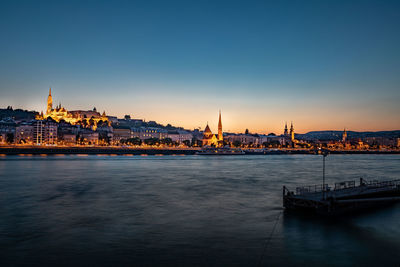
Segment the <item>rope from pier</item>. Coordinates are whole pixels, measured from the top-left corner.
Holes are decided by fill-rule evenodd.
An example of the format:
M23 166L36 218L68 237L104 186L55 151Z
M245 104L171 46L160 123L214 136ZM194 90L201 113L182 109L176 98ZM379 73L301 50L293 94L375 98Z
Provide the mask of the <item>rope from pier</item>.
M278 215L276 219L275 223L271 232L269 236L266 240L263 251L260 258L258 263L257 266L261 266L265 253L266 252L272 237L275 230L278 222L279 222L280 217L283 212L283 209Z

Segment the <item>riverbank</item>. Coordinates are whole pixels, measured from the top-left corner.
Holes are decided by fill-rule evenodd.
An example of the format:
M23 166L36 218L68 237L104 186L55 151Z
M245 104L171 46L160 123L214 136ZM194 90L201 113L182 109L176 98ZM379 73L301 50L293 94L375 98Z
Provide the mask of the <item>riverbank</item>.
M194 155L201 148L160 148L142 147L144 148L136 147L72 147L50 146L40 147L10 146L5 147L0 147L0 155L24 155L28 154L33 155L47 154L45 155L66 154L81 154L96 155L100 154L117 155L140 155L144 154L149 155L176 155L180 154L185 155ZM275 149L271 150L265 149L249 149L245 151L247 155L262 155L285 154L318 154L318 150L310 149ZM331 150L330 154L400 154L400 150Z
M149 155L172 155L177 154L192 155L196 153L199 149L165 148L134 148L112 147L52 147L0 147L0 155L13 155L26 154L37 155L44 154L48 155L63 154L81 154L96 155L100 154L117 155L140 155L144 154Z

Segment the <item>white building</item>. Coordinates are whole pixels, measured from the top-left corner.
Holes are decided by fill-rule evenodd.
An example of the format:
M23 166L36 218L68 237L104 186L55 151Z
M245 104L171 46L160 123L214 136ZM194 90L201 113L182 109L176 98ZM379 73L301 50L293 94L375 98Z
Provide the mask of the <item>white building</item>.
M163 139L167 138L168 136L168 131L164 129L153 127L142 127L138 128L131 128L132 134L133 137L137 137L143 141L144 140L152 138Z
M176 130L178 131L174 131L168 132L168 138L169 138L174 142L176 142L182 145L183 141L189 140L191 142L193 138L193 136L190 132L183 130Z
M54 122L49 120L37 120L33 125L33 143L37 145L56 145L57 143L57 123Z

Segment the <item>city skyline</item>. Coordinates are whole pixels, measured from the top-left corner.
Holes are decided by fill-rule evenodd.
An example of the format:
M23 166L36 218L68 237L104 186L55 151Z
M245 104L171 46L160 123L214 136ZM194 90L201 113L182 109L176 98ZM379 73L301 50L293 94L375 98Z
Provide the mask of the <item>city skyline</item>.
M117 115L111 112L106 114L109 116L115 116L119 118L123 118L126 114L132 117L132 119L145 119L145 121L155 121L164 125L171 124L176 127L180 127L191 130L195 129L199 129L201 132L208 124L211 129L215 129L219 128L218 124L214 122L214 118L206 121L205 126L192 127L193 128L183 126L178 124L171 123L170 121L163 122L155 120L142 118L136 116L132 116L133 114L122 113ZM248 130L252 133L264 134L273 133L280 135L285 131L283 127L290 124L294 125L293 120L287 120L282 123L281 128L274 132L274 131L263 130L259 131L253 131L247 127L241 131L224 130L224 132L240 133L244 132ZM344 129L352 131L386 131L384 130L392 131L398 129L380 129L376 130L366 129L365 130L349 129L348 127L344 127L341 129L312 129L305 132L301 132L296 130L294 132L301 134L308 132L315 131L330 131L328 130L337 131L341 131ZM65 107L64 102L56 98L52 102L54 107ZM90 110L94 108L98 109L94 103L93 107L89 106L83 107L85 106L78 107L72 110ZM37 111L35 112L46 114L46 109L48 105L41 109L36 110L34 109L26 109L32 111ZM101 113L105 114L106 110L102 109L96 110ZM50 87L49 95L52 96L51 92L55 90ZM15 109L25 109L27 108L21 107L12 107ZM214 113L211 110L210 114ZM229 114L227 118L230 118ZM219 112L221 113L221 109Z
M44 97L51 86L55 91L55 105L60 102L70 110L96 108L102 112L120 117L129 114L135 117L188 128L204 128L207 121L214 132L217 128L216 112L222 109L226 131L237 132L282 133L284 122L293 121L296 133L303 133L314 130L335 130L372 131L400 129L399 51L400 35L398 31L400 20L397 14L399 3L372 1L364 2L352 1L344 3L310 1L285 3L254 2L245 5L238 2L198 3L172 2L168 4L160 2L154 3L96 2L95 6L88 3L48 2L22 4L6 2L0 12L0 28L6 41L0 44L0 75L1 107L11 106L30 110L45 111Z

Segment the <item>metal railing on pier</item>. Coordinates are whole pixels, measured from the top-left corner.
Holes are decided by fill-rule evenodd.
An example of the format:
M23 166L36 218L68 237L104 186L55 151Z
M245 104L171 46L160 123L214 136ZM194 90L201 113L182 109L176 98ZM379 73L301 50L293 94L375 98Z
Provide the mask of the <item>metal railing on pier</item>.
M327 191L328 189L328 184L323 184L325 185L320 184L318 185L314 185L298 187L296 189L296 195L302 195L307 194L320 192Z
M324 184L296 187L296 195L303 195L315 193L325 192L329 192L333 193L337 190L339 192L343 190L347 191L352 189L364 186L369 189L379 189L383 188L388 189L395 189L400 188L400 179L396 180L384 181L372 180L374 181L367 181L361 178L359 186L357 186L355 181L347 181L336 183L332 191L328 184Z

